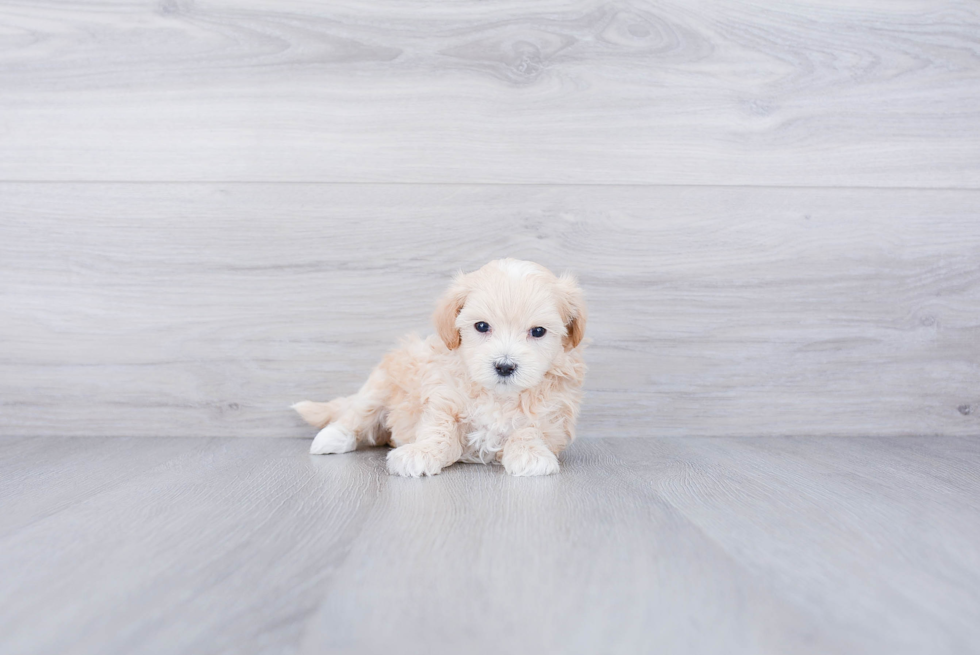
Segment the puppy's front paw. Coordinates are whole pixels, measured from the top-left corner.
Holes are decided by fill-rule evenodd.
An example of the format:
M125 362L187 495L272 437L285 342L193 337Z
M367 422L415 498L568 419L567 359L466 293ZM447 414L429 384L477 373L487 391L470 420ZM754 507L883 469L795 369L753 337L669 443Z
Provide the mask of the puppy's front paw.
M418 443L411 443L396 448L390 451L387 456L387 469L391 474L409 477L416 477L436 475L442 470L443 464L436 456Z
M356 436L350 431L345 428L331 424L322 429L314 439L310 449L310 454L332 454L350 452L356 449Z
M556 474L559 470L559 463L556 455L543 444L535 443L520 443L518 444L508 444L504 451L502 463L508 473L515 476L532 476Z

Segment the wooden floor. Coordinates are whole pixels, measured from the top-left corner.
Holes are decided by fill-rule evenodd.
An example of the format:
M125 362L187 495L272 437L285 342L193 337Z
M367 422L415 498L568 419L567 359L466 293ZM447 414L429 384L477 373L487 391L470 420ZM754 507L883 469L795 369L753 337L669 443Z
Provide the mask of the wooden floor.
M383 472L383 450L311 458L306 440L210 438L7 438L0 442L0 652L6 654L261 653L980 653L980 441L959 437L903 438L758 438L582 439L565 454L563 473L549 478L512 479L499 468L458 464L434 479L391 478Z

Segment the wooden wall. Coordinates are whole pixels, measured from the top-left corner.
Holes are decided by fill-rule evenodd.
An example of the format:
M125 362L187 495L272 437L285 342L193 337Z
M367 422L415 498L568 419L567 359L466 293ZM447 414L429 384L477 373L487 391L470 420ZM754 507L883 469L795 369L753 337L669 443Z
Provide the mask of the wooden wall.
M295 400L351 393L402 332L427 330L432 302L456 268L472 269L494 257L517 256L579 273L591 305L588 394L582 420L582 436L980 434L980 4L952 0L735 2L399 1L164 0L160 2L12 0L0 5L0 434L301 436L311 434L286 407Z

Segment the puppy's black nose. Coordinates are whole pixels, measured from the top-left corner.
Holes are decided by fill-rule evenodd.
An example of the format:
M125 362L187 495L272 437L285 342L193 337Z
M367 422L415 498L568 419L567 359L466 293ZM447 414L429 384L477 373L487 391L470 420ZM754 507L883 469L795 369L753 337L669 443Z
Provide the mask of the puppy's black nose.
M495 369L500 377L507 377L513 374L518 365L510 363L506 361L495 362Z

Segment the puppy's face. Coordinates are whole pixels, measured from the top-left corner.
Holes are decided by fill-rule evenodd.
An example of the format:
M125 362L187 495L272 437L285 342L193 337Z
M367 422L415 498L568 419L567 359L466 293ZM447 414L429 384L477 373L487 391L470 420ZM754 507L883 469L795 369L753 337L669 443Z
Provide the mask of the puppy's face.
M584 334L585 312L581 291L570 276L557 277L541 266L528 262L507 259L491 262L476 272L458 277L443 299L436 313L435 322L447 347L458 350L472 379L492 390L503 393L520 391L538 385L562 352L577 346Z

